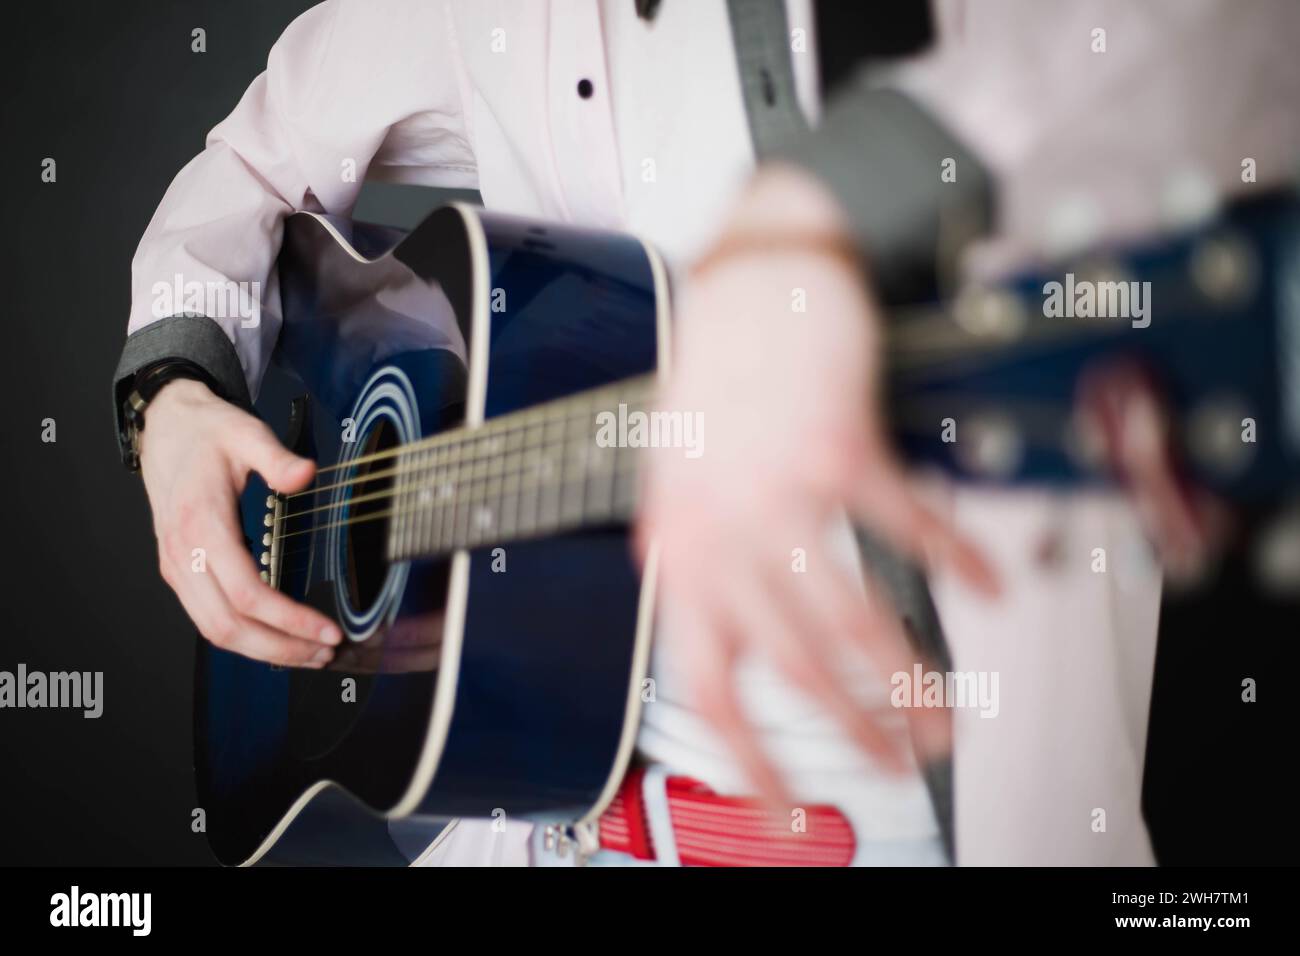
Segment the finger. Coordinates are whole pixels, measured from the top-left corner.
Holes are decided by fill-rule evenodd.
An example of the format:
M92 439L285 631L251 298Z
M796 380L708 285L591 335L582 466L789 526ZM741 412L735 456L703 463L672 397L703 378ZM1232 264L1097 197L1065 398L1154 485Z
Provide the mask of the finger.
M849 503L852 514L902 554L916 561L928 570L949 569L977 591L994 598L1002 591L997 573L980 548L952 524L938 516L920 500L901 473L888 466L886 473L856 484L853 498Z
M902 619L880 585L869 576L858 580L824 548L809 554L806 573L787 576L797 579L797 589L808 619L815 620L830 646L865 656L877 676L888 682L897 674L909 674L918 662L927 672L934 669L908 637ZM944 708L905 708L904 713L918 751L926 759L948 754L951 749L951 719Z
M784 569L759 578L754 588L747 593L737 592L732 610L740 626L761 645L781 672L839 723L859 748L892 770L900 770L904 765L897 745L879 725L873 714L846 686L847 676L835 660L833 646L825 633L826 622L822 614L809 608L791 579L801 576Z
M332 646L340 643L342 636L339 626L323 614L292 599L263 582L231 518L223 520L214 515L206 524L205 541L209 543L208 566L216 578L227 600L237 613L244 617L261 622L271 629L288 636Z
M228 603L216 582L206 573L177 569L173 561L169 579L175 581L174 589L184 608L205 638L218 647L258 660L284 666L322 667L332 658L332 649L316 643L296 639L274 631L257 622L242 618Z
M228 451L238 471L237 482L241 487L247 470L256 471L272 489L281 492L292 492L304 489L315 474L315 465L311 460L297 456L284 447L268 427L250 416L243 416L247 419L240 428L232 430Z
M1191 489L1176 475L1168 417L1152 383L1139 370L1125 366L1094 374L1081 389L1081 409L1098 427L1110 463L1130 491L1149 531L1164 557L1199 563L1208 547L1207 534L1191 496Z
M745 713L735 686L734 654L725 623L686 594L681 594L666 606L670 609L665 622L675 646L682 649L683 673L688 684L692 707L719 736L760 798L770 805L784 809L792 805L793 801L782 777L760 743L758 736Z
M253 659L283 666L321 669L331 662L335 648L286 636L281 632L274 631L259 622L235 615L233 626L227 635L223 648Z

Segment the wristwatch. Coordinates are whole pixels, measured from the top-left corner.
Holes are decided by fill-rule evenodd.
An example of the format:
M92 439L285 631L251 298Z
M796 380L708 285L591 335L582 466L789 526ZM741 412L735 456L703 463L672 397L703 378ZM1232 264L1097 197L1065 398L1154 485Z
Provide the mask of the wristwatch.
M140 435L145 426L144 412L162 388L167 384L177 379L185 378L197 380L216 390L211 376L195 363L184 360L165 360L147 366L136 374L132 387L123 404L123 425L122 444L124 465L130 472L138 472L140 467Z

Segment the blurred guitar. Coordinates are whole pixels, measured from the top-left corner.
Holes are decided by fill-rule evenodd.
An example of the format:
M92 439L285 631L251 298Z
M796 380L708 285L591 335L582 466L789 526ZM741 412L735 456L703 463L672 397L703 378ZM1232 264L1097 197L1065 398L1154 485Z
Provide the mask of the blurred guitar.
M241 501L243 532L268 584L333 614L348 636L335 662L323 672L279 669L198 644L195 768L211 846L221 862L403 864L419 856L451 817L508 815L552 824L560 838L584 843L624 774L636 735L654 603L654 560L641 575L629 556L627 528L635 504L638 449L598 440L610 416L649 411L669 332L665 270L652 250L632 237L503 216L455 203L435 211L410 233L301 213L288 220L279 271L285 323L256 410L294 450L322 464L313 488L292 496L274 492L253 475ZM1290 199L1244 206L1209 228L965 294L943 308L900 312L891 326L889 404L906 455L976 481L1077 483L1107 480L1093 445L1071 417L1079 378L1096 360L1127 354L1154 369L1178 417L1188 467L1196 479L1233 501L1267 501L1295 487L1300 460L1300 220ZM1244 419L1253 421L1253 441L1242 441Z

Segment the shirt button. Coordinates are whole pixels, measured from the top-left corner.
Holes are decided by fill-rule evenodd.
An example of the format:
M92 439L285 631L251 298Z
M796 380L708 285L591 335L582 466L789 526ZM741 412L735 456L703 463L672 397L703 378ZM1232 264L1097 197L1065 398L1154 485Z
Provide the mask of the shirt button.
M592 82L588 79L584 78L579 81L577 85L577 91L580 97L584 99L588 99L592 96L594 89Z

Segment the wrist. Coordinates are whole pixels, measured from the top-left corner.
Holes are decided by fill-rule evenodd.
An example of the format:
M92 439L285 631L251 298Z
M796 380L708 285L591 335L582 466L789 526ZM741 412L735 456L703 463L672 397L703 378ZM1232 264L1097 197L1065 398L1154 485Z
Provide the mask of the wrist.
M146 424L154 418L159 411L165 416L171 408L181 405L189 405L220 400L205 383L197 379L180 377L169 380L162 385L141 414Z
M814 178L793 166L774 165L764 168L754 176L720 236L690 268L691 277L698 277L725 263L754 256L815 257L844 265L860 276L865 267L865 261L842 212L833 196Z
M193 363L182 360L165 360L145 368L137 374L122 408L122 442L124 465L131 471L139 471L143 435L146 425L146 416L164 391L170 391L175 399L205 393L214 397L207 385L207 374ZM181 383L201 387L202 393L187 390L174 391L172 387ZM170 399L164 403L164 408L173 403Z
M727 232L779 232L784 231L836 235L852 243L854 234L850 223L838 200L820 180L800 167L786 163L769 163L759 168L747 186L727 225Z

